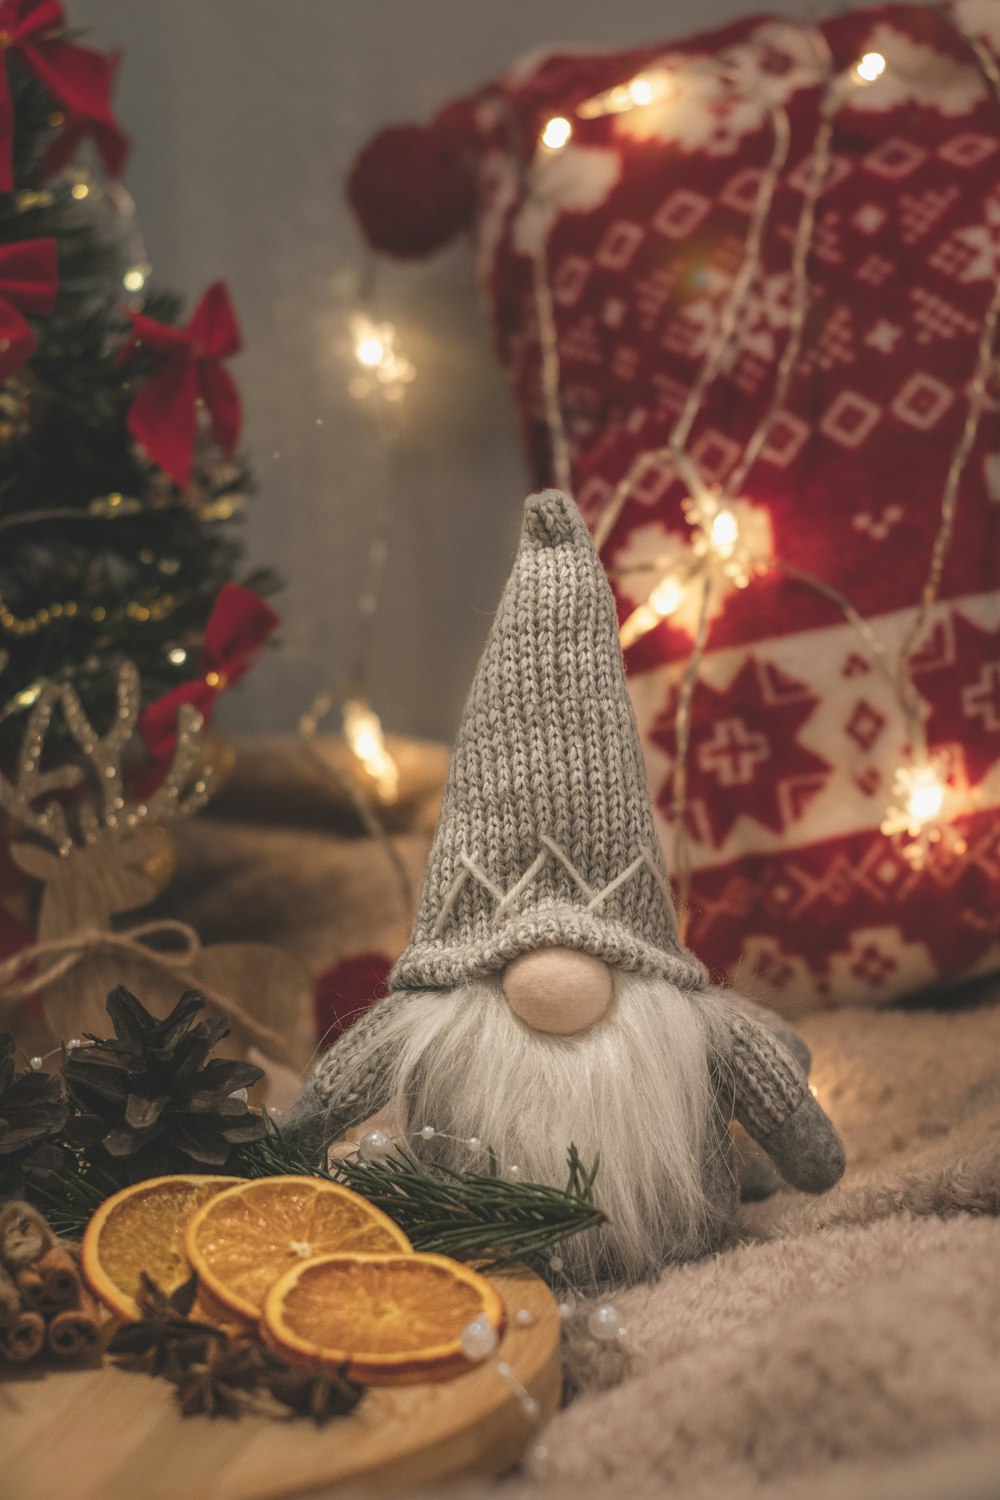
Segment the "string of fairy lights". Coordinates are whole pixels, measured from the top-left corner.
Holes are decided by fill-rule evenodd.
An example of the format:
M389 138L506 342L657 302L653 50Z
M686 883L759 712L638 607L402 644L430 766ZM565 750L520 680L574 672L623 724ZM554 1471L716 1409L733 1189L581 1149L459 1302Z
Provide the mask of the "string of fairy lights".
M383 820L385 811L399 799L400 767L388 746L382 721L369 699L368 679L375 636L374 625L382 594L398 497L404 488L401 459L401 407L417 372L391 321L377 321L370 312L374 297L370 273L358 282L356 293L360 305L346 319L350 369L345 388L349 396L368 407L380 443L385 480L375 513L361 585L355 605L360 634L353 662L347 674L340 672L323 683L298 721L299 744L315 771L349 797L366 832L380 843L394 875L402 911L408 916L415 905L412 878ZM335 712L339 712L341 732L358 776L344 776L318 744L319 731Z
M647 594L621 625L623 649L694 601L693 646L681 679L676 706L671 809L679 903L686 918L691 865L685 809L692 701L708 639L712 596L725 587L747 588L756 577L779 572L828 598L855 630L897 700L910 758L895 769L890 800L881 827L886 837L903 837L902 852L915 869L924 867L934 846L943 843L955 854L964 853L964 839L945 819L953 812L946 765L929 751L919 696L912 681L910 660L936 601L953 530L960 486L986 403L1000 308L1000 285L994 291L984 315L969 383L966 419L948 462L937 534L919 604L899 649L894 654L847 597L825 580L774 557L757 545L745 485L781 411L800 360L809 294L808 266L814 235L817 203L829 175L835 116L856 90L874 85L887 71L883 54L866 51L847 71L837 72L827 53L823 97L792 247L790 311L786 341L776 365L768 406L722 485L706 484L685 444L707 393L739 334L741 316L762 265L762 250L773 197L787 158L789 130L785 111L761 98L758 102L771 127L772 151L761 175L739 266L696 377L666 443L638 455L612 493L593 526L597 549L605 545L628 499L650 469L666 460L688 489L682 508L693 534L679 555L647 562L626 571L658 574ZM543 241L535 256L536 317L543 402L554 472L570 472L569 437L563 408L547 252ZM573 113L578 121L668 104L677 87L671 68L658 66L579 104ZM555 116L544 125L525 181L528 193L546 157L567 147L577 128L568 116ZM1000 73L986 48L960 28L996 98L1000 103ZM697 63L699 68L715 67L723 84L731 82L724 63Z
M781 412L800 360L809 298L808 261L814 238L817 204L829 175L835 116L856 89L876 85L888 66L882 53L866 52L847 70L837 72L827 49L823 55L824 91L791 252L791 291L787 338L775 368L768 406L721 485L706 484L686 445L707 395L739 337L742 317L759 274L774 196L787 163L791 133L786 110L761 94L756 101L771 131L771 153L760 174L740 260L694 380L666 442L639 454L617 484L593 526L595 546L603 548L628 500L653 467L668 461L688 489L682 508L692 533L680 553L621 569L616 575L655 573L654 581L620 627L623 649L681 610L693 621L692 649L678 688L671 803L675 869L683 908L691 874L685 811L692 703L710 633L711 603L723 589L748 587L758 577L781 573L830 599L858 634L899 705L910 758L896 769L882 828L887 837L906 836L902 852L919 868L937 842L961 853L961 837L944 819L951 810L946 768L927 746L920 700L911 678L910 659L936 601L953 530L960 486L986 404L1000 305L1000 285L995 289L983 318L963 430L950 457L942 494L940 522L918 607L898 650L893 653L846 596L824 580L768 554L755 535L745 486ZM372 818L399 798L399 769L368 693L371 646L389 552L395 483L388 482L376 516L358 597L359 647L345 684L324 683L299 721L300 736L311 748L322 725L337 711L347 747L360 772ZM372 411L389 470L399 460L400 410L417 372L392 323L372 315L370 289L345 321L351 351L347 393ZM549 118L523 171L526 192L537 192L542 163L572 143L579 122L655 107L668 107L677 90L676 63L656 65L578 104L572 114ZM562 400L559 352L550 270L544 239L532 263L542 397L555 483L572 489L571 446ZM71 194L79 200L103 194L123 227L127 264L122 280L130 305L139 308L152 270L129 193L117 184L100 184L84 169L68 171ZM80 607L74 600L55 601L31 618L16 617L0 599L0 626L14 635L32 633ZM999 102L1000 74L988 48L952 20ZM96 497L87 511L96 520L112 520L150 502L114 494ZM125 608L136 623L161 618L175 603L169 592ZM724 60L699 60L686 66L714 73L724 88L747 88ZM808 32L813 45L826 47L819 31ZM0 525L18 525L16 515Z
M300 737L312 750L317 732L333 710L339 707L343 737L377 806L394 804L399 794L399 768L387 745L381 720L369 701L367 686L373 638L373 622L378 609L388 560L394 519L393 500L399 492L400 407L417 372L391 321L375 321L366 307L352 313L347 322L353 366L347 385L349 395L369 406L381 444L387 480L376 515L356 607L360 628L358 649L343 693L331 681L323 685L299 720Z

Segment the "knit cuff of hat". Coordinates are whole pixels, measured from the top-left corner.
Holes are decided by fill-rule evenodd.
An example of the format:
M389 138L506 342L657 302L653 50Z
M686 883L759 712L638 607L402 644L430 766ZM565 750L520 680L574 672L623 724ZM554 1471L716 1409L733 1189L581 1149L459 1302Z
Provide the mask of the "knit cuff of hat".
M544 948L567 947L590 954L625 972L661 977L685 991L702 989L709 980L704 965L680 947L661 947L645 940L622 922L570 906L541 904L520 916L511 918L495 931L464 940L460 947L444 938L410 944L388 979L392 991L448 987L498 972L519 955Z

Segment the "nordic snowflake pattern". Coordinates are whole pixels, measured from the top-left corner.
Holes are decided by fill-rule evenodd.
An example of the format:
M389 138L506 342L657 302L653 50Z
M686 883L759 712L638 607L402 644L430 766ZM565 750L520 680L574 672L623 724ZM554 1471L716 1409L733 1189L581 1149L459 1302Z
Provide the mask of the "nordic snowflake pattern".
M949 458L960 436L984 313L1000 272L1000 109L969 39L931 8L844 13L821 27L749 20L688 41L612 55L538 56L493 86L480 113L488 143L478 240L479 269L539 482L551 479L532 290L533 256L545 253L576 499L594 524L639 456L663 447L690 390L743 257L750 216L771 145L768 108L787 109L791 143L764 237L761 271L742 306L735 337L686 444L705 484L725 484L768 403L790 327L792 245L816 140L824 70L844 73L867 50L885 57L883 76L846 97L834 123L831 169L817 205L802 356L782 410L738 498L756 526L754 548L788 566L715 593L691 716L684 823L693 867L688 942L710 967L791 1008L810 1000L878 1001L996 966L1000 952L1000 525L1000 395L992 390L966 470L939 596L911 664L929 747L945 771L951 835L935 843L920 869L881 827L897 770L910 762L899 703L857 631L792 569L817 575L850 599L891 654L906 640L927 577ZM628 648L627 659L667 861L676 833L672 810L678 693L698 620L697 595L676 589L657 624ZM682 572L694 544L684 484L667 456L643 466L602 552L626 622L666 568ZM572 142L525 189L511 160L511 121L530 143L544 120L658 65L672 81L646 108L575 122ZM954 0L953 17L988 48L1000 49L999 0Z

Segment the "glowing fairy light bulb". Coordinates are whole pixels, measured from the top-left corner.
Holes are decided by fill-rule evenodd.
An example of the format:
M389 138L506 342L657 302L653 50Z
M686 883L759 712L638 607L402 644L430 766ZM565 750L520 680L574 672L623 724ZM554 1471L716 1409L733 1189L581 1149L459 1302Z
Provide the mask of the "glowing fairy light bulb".
M351 751L375 784L379 799L386 804L396 801L399 788L399 772L396 762L387 749L381 721L367 703L359 699L353 699L344 704L343 725L345 738Z
M675 576L667 575L653 590L648 601L659 617L664 618L674 613L679 606L683 598L684 590L681 583Z
M540 138L541 145L547 150L553 152L561 151L568 143L573 133L573 127L568 119L561 116L550 118L543 129Z
M626 83L617 85L581 102L575 110L581 119L593 119L608 115L622 114L637 108L643 108L669 96L672 86L669 74L662 69L638 74Z
M149 263L142 262L130 265L124 273L122 279L125 290L134 293L142 292L153 269Z
M627 90L631 104L636 107L641 107L652 103L656 95L653 83L650 78L643 75L637 75L627 86Z
M739 538L739 528L737 520L732 511L722 508L713 516L709 528L709 540L714 551L723 559L731 557L734 551Z
M941 821L948 797L948 786L940 764L934 758L898 768L895 773L890 804L881 825L881 831L886 837L895 838L905 834L909 842L902 846L902 854L915 869L923 869L935 847L958 855L966 849L965 841L958 830Z
M619 637L622 650L627 649L651 630L662 620L673 614L681 604L685 591L682 581L673 575L666 575L654 588L646 601L635 609L622 624Z
M726 496L717 491L696 485L694 492L682 502L686 517L695 530L690 549L700 568L709 570L714 576L715 584L742 589L748 587L753 577L765 569L764 559L770 555L770 536L762 526L758 510L746 499Z
M881 53L872 51L864 54L857 60L852 71L856 80L864 84L869 84L878 80L886 70L886 60Z
M377 324L360 312L351 318L349 326L354 358L362 370L349 384L349 392L359 400L376 393L388 400L396 401L402 398L406 386L414 379L416 372L412 362L400 347L395 326L387 322Z
M911 822L919 827L932 820L940 814L944 801L945 789L933 768L923 767L914 772L912 781L907 794L906 810Z
M355 356L360 364L365 368L372 369L376 368L384 358L385 350L384 345L378 337L373 333L360 338L355 345Z

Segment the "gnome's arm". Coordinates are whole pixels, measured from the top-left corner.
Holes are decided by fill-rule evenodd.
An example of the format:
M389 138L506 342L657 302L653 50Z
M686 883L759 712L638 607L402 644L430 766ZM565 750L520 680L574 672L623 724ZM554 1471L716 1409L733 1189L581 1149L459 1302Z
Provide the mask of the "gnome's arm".
M833 1126L809 1090L806 1074L785 1046L761 1026L727 1006L726 1026L730 1037L726 1060L731 1078L734 1116L769 1156L788 1183L804 1191L816 1193L832 1188L842 1175L845 1164L843 1148Z
M720 990L717 995L719 1002L729 1010L761 1026L774 1035L808 1076L811 1066L811 1053L805 1041L790 1023L771 1009L732 990Z
M374 1062L359 1074L356 1064L358 1054L375 1043L409 997L399 991L375 1003L321 1058L310 1076L300 1097L281 1121L282 1134L291 1143L309 1152L317 1153L342 1136L344 1132L378 1112L391 1102L385 1069Z

